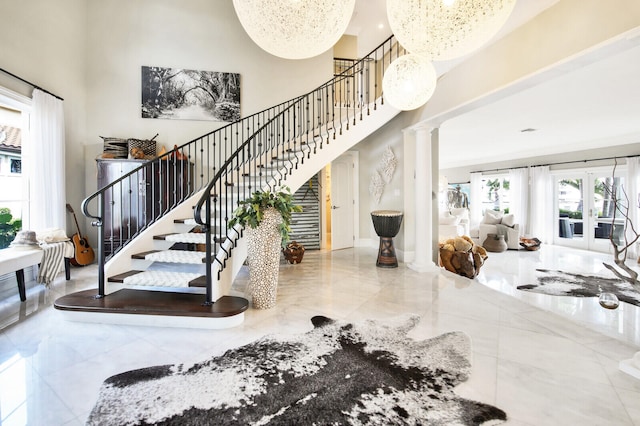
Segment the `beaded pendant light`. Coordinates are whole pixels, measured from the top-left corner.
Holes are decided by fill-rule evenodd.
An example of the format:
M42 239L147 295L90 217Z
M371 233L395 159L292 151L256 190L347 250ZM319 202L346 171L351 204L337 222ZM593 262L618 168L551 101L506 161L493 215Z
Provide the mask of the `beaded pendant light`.
M303 59L319 55L332 47L344 33L352 17L355 5L355 0L233 0L234 8L242 26L253 41L264 50L276 56L288 59Z
M430 61L425 57L421 55L407 54L393 61L385 72L382 83L384 99L394 107L401 110L413 110L425 104L433 94L436 86L437 78L435 69Z
M393 32L402 46L412 53L425 55L432 60L448 60L462 56L478 48L488 41L497 33L507 20L514 7L516 0L387 0L387 12L390 25Z

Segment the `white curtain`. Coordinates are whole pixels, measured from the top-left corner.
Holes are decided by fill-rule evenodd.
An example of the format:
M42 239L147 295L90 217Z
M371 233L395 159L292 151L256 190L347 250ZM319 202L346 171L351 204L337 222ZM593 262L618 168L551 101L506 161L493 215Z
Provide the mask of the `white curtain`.
M530 167L531 183L530 237L535 237L547 244L553 244L554 217L553 204L554 198L553 183L548 166Z
M470 216L470 227L472 228L478 225L482 219L482 173L478 172L470 173L470 198L469 202Z
M640 232L640 211L639 207L640 181L640 157L629 157L626 159L627 165L627 175L625 179L625 188L624 188L629 199L629 219L635 228L636 232ZM638 258L638 244L636 243L629 248L627 252L627 258L632 259ZM629 241L636 237L635 236L631 229L627 229L626 234Z
M33 93L31 135L27 148L29 158L27 162L30 191L29 196L30 205L29 212L29 229L38 231L49 228L57 228L66 229L66 220L65 207L66 203L65 182L65 138L63 101L40 90L35 89Z
M529 232L528 219L529 181L529 172L527 168L509 169L509 177L510 187L509 191L510 203L510 213L514 214L515 223L519 224L520 234L525 235Z

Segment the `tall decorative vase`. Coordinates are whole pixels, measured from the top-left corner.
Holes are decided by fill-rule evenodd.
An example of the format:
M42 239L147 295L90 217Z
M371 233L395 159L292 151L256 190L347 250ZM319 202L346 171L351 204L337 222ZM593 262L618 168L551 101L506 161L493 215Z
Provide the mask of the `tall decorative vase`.
M276 301L281 245L281 236L279 227L282 222L282 215L274 208L269 208L264 211L263 219L256 229L248 227L245 229L248 247L249 283L249 293L252 297L252 306L257 309L269 309L275 307Z

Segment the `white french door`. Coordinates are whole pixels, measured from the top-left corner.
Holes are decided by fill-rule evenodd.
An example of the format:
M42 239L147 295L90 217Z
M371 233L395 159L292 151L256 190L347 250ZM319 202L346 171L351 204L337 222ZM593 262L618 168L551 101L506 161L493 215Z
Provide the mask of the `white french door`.
M555 175L555 207L556 217L554 225L554 244L594 251L607 252L612 252L611 235L616 241L624 235L624 219L619 212L614 211L613 192L614 187L619 200L624 183L623 172L620 168L616 171L617 177L613 178L611 168L599 168L586 171L565 172Z

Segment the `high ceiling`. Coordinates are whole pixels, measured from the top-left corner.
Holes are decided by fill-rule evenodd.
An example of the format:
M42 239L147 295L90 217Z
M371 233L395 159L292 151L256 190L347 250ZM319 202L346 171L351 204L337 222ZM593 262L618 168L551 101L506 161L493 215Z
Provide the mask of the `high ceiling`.
M552 74L539 84L445 121L440 129L440 169L478 165L523 158L640 142L640 48L640 37L626 39L591 53L572 67L573 71ZM347 33L358 36L359 51L364 45L373 47L390 32L386 19L386 0L356 0L356 11ZM510 19L494 41L530 20L560 0L518 0ZM443 74L463 60L435 63L438 74ZM376 33L368 28L375 28L381 22L388 27Z
M605 56L575 70L548 80L533 87L454 118L444 123L441 128L441 168L472 165L569 152L640 142L640 52L640 44L625 40L612 52L608 51ZM461 147L468 155L463 158L458 155Z

